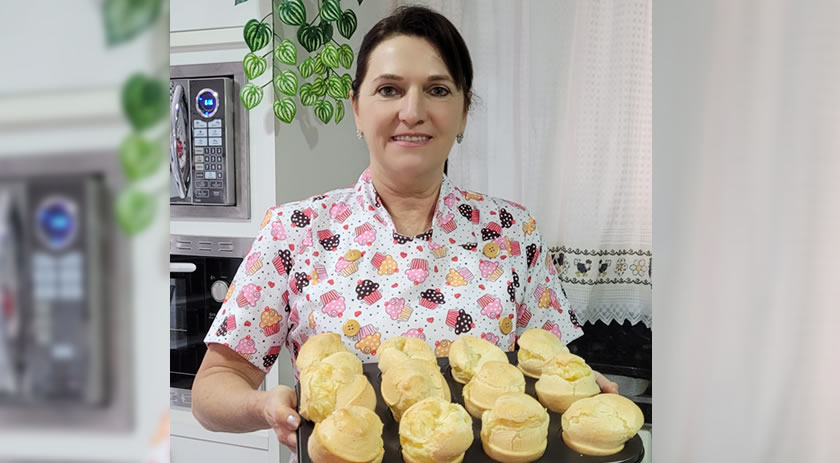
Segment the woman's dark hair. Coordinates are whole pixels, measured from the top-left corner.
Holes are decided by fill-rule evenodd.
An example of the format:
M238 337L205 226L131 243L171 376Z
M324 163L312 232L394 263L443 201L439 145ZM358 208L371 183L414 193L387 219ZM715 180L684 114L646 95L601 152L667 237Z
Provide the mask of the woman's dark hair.
M437 50L453 78L457 88L463 92L466 111L470 106L473 72L470 55L463 38L451 22L442 15L428 8L420 6L404 6L398 8L371 28L363 39L357 58L356 77L352 84L354 100L358 100L359 89L366 75L370 53L382 42L394 36L401 35L413 36L425 39Z

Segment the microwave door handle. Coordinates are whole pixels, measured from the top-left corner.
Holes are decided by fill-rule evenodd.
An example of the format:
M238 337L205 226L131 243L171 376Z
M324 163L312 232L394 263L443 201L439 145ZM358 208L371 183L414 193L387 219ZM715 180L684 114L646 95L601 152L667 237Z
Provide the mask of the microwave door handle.
M184 262L170 262L170 273L191 273L195 272L197 268L194 263Z
M178 191L178 195L180 199L185 199L187 192L186 183L182 175L178 158L178 146L177 131L179 120L185 115L181 112L187 110L186 106L181 104L185 101L184 92L184 87L179 84L175 86L170 108L170 124L171 128L170 137L170 169Z

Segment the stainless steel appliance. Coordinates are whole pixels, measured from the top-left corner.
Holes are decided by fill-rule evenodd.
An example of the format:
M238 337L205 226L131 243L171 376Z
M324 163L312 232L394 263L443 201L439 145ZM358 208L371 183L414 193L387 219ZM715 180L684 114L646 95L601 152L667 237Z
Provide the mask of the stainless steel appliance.
M90 277L102 273L99 245L101 231L99 227L101 187L94 177L72 176L33 178L24 182L0 180L0 215L5 223L0 254L5 270L18 275L5 283L3 290L3 334L7 367L0 399L29 402L66 401L89 404L100 404L104 399L104 350L98 345L104 334L102 282Z
M0 426L61 426L72 422L74 427L121 429L130 424L131 399L126 376L131 367L130 351L131 333L125 306L115 299L131 293L126 278L124 243L116 228L111 199L121 184L117 153L75 154L0 159L0 323ZM120 288L120 295L109 288Z
M171 67L170 88L170 217L250 218L248 178L247 116L238 97L243 78L241 67L232 63L207 65L177 66Z
M195 376L206 352L206 347L203 341L225 297L230 284L253 240L249 238L231 238L170 235L170 242L170 406L191 407L191 390Z

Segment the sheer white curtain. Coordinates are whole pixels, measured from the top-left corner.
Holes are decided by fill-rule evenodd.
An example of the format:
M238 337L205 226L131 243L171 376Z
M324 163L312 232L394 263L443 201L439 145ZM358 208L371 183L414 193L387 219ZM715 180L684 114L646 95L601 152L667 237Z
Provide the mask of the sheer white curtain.
M448 170L455 184L527 204L540 224L544 240L553 254L570 301L583 321L651 322L652 207L651 166L652 131L651 126L651 0L477 1L450 2L441 0L420 2L443 13L459 28L470 49L475 72L474 89L479 98L471 113L463 144L454 147Z

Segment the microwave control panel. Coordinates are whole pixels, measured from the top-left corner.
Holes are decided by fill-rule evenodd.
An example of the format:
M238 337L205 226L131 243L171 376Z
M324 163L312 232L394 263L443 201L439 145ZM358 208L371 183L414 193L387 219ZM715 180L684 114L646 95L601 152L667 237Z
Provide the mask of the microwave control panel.
M221 78L189 79L189 96L193 160L193 193L193 202L199 204L231 205L235 203L235 179L233 152L234 140L234 87L232 78L220 77Z

